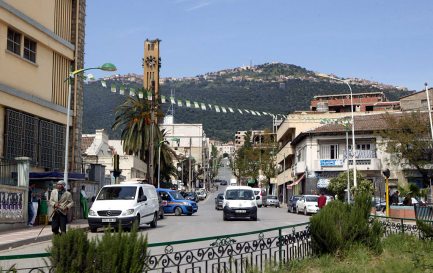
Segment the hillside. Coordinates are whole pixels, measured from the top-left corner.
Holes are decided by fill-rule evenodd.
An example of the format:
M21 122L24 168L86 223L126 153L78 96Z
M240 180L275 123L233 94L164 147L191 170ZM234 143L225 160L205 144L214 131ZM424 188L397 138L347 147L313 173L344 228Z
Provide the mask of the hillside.
M161 94L169 97L171 90L174 90L176 99L195 101L229 107L284 114L297 110L308 110L311 98L316 95L348 93L347 86L337 81L320 78L313 72L299 66L276 63L224 70L194 77L182 78L165 78L160 86ZM111 138L119 138L120 132L111 132L111 126L114 120L114 109L123 101L125 97L116 93L111 93L109 87L113 83L119 86L123 84L126 88L132 87L139 88L142 84L139 76L124 75L124 76L117 75L106 78L108 88L102 87L100 81L91 82L85 85L83 133L94 133L96 129L105 128L109 133ZM268 128L272 128L272 118L268 116L257 116L235 113L218 113L209 110L205 111L183 107L175 106L175 123L203 123L207 136L224 141L232 140L236 131ZM384 92L389 100L396 100L401 96L406 95L409 91L391 86L359 79L353 79L352 87L354 93L367 92ZM169 104L164 104L163 109L165 113Z

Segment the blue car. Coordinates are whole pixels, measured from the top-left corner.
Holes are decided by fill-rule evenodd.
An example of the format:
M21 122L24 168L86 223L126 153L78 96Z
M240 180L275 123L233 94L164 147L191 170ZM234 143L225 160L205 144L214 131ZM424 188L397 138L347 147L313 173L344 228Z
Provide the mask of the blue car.
M191 215L199 210L196 202L189 200L185 200L183 196L178 192L174 190L157 188L157 191L162 200L164 213L173 213L177 216L183 215Z

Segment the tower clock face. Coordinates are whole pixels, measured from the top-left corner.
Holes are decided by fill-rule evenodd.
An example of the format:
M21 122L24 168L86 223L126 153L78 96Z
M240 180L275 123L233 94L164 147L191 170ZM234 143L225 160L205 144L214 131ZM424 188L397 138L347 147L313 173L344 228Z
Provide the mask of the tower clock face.
M156 63L156 58L153 56L148 56L145 61L147 66L151 68L155 67Z

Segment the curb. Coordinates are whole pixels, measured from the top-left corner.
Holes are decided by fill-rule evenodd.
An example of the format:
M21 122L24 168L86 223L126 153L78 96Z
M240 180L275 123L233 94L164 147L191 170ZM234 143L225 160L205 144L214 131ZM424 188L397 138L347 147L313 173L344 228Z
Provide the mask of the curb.
M28 239L20 240L13 242L4 244L0 244L0 251L8 250L11 249L34 243L37 243L51 240L53 236L53 234L48 234L50 235L45 235L41 236L35 240L34 238ZM87 225L86 227L71 227L75 229L79 229L88 230L88 229ZM69 227L68 231L70 229Z

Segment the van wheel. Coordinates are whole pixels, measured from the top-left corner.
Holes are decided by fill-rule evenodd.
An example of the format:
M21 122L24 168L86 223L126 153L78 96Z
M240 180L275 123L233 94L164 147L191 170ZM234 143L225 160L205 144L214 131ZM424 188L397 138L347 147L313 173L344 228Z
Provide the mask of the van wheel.
M151 229L152 228L156 228L157 226L158 216L158 212L156 212L155 211L153 220L150 224Z
M137 229L141 228L140 227L140 216L138 213L134 221L132 227L131 225L131 229L134 225L137 225Z
M162 208L159 212L159 219L164 219L164 211Z
M175 210L175 215L177 216L181 216L182 214L182 209L180 207L176 207Z

